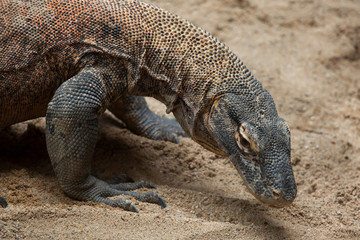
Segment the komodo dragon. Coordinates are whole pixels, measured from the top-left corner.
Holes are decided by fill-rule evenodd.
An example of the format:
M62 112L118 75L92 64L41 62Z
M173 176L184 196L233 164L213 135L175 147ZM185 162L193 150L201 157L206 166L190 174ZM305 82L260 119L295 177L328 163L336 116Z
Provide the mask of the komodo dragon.
M157 194L150 192L142 194L130 191L142 187L153 188L150 183L143 181L132 183L109 183L98 179L90 174L91 162L98 134L98 121L103 112L108 109L134 132L151 139L178 142L178 136L186 134L210 151L229 157L252 194L261 201L272 206L281 207L288 205L294 200L297 192L290 159L290 131L285 121L279 117L272 98L236 55L209 33L174 14L140 1L101 0L1 0L0 5L0 129L15 123L46 115L46 144L53 168L62 189L68 196L79 200L100 202L132 211L138 211L131 202L122 198L111 200L106 197L118 195L129 195L140 201L156 203L165 208L165 203ZM168 113L172 112L181 126L174 120L165 119L150 111L143 96L154 97L166 105Z

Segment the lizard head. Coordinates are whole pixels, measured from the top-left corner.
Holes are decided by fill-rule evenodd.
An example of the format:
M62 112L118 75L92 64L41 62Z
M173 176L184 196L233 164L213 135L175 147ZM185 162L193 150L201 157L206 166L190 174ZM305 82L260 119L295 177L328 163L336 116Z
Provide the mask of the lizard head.
M297 189L292 169L290 155L290 133L288 125L283 119L278 116L275 105L272 98L265 89L261 94L251 101L243 94L227 93L217 98L212 105L210 113L203 121L204 127L207 131L208 141L203 146L217 153L222 153L228 156L242 177L246 185L250 191L256 198L265 203L274 207L283 207L290 204L296 196Z

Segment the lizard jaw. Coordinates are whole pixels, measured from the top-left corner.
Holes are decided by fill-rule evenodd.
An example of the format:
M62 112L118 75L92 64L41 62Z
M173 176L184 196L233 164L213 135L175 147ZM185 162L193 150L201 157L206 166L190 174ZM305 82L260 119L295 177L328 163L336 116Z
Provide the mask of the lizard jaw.
M249 191L256 199L265 204L271 207L280 208L286 207L292 204L295 198L295 197L289 200L285 199L286 198L282 195L281 195L279 190L277 189L273 189L272 192L272 198L266 198L263 196L255 194L255 193L247 184L246 186Z
M290 205L294 201L297 192L296 185L292 172L283 175L279 175L275 180L271 180L264 178L262 173L264 170L254 164L250 164L245 158L237 156L234 154L229 156L230 160L232 161L243 180L248 190L255 198L263 203L272 207L279 208L285 207Z

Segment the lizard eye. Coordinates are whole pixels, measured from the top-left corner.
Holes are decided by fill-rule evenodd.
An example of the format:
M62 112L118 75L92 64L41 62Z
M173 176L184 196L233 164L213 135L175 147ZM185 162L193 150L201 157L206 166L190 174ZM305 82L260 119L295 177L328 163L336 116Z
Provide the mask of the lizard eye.
M243 126L241 125L236 133L236 140L237 144L241 150L242 150L247 153L250 153L252 151L251 148L251 141L248 135L248 134Z
M245 148L250 148L250 143L244 136L240 134L240 144Z

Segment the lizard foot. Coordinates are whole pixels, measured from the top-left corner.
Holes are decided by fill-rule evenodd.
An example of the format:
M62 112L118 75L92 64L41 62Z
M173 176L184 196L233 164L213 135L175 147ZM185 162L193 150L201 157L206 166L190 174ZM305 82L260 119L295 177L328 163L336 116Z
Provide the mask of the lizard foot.
M166 204L164 200L154 192L139 193L130 191L141 188L155 188L154 185L146 181L142 181L131 183L126 183L110 184L94 177L90 175L83 183L75 186L73 185L69 187L64 187L64 191L70 196L76 199L80 200L89 201L100 202L104 203L113 207L119 207L125 210L134 212L138 212L135 206L129 200L122 198L112 200L106 198L109 197L124 195L134 197L136 200L144 202L157 204L161 206L161 208L165 208Z
M109 109L113 114L124 122L131 131L139 135L155 140L161 140L170 141L174 143L179 143L179 136L187 136L183 130L175 119L171 119L165 118L156 114L149 109L144 97L138 96L122 96L124 97L112 103Z
M175 119L169 119L158 116L155 117L157 118L148 123L144 132L142 135L150 139L157 140L163 140L172 142L178 144L179 142L179 136L186 136L185 132L183 130L179 124Z

